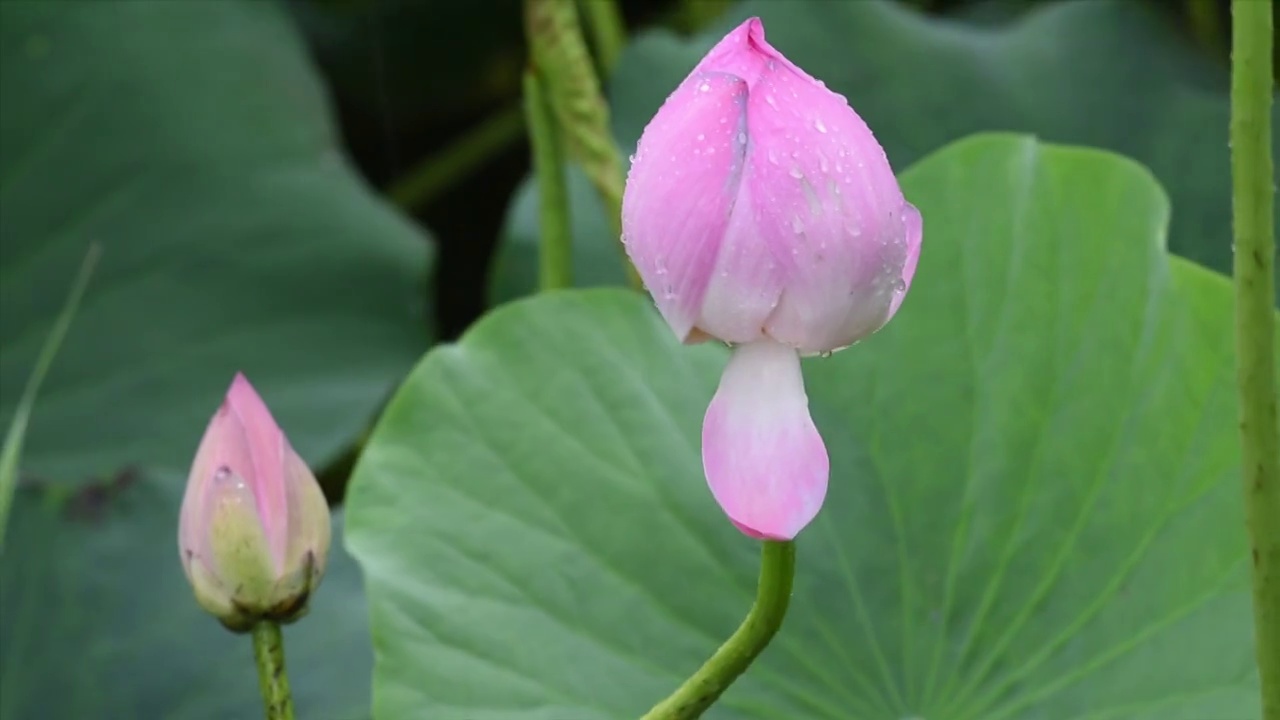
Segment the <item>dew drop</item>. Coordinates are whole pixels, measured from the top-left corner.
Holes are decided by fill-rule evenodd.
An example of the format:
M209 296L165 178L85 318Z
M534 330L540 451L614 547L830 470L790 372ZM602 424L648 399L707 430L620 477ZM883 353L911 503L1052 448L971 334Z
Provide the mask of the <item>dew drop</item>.
M804 224L802 220L799 216L793 216L791 222L791 226L793 230L796 234L801 234L804 230Z
M906 286L905 282L902 278L898 278L894 280L892 287L895 293L900 293L906 291Z
M827 128L820 119L815 119L814 126L816 130L820 133L827 133Z
M710 88L708 83L704 82L699 87L700 92L709 92Z
M827 350L819 353L819 357L824 359L829 358L833 355L833 351Z
M697 140L700 141L704 141L705 139L705 134L701 133L697 135Z
M802 171L797 167L793 167L789 171L790 176L795 179L801 179L804 177Z
M775 109L778 107L775 99L772 94L767 94L765 99L766 99L767 104L771 107Z
M819 217L822 213L822 202L817 195L815 188L806 180L802 180L801 187L811 213L815 217Z
M767 157L769 162L774 165L778 165L778 161L776 153L773 148L769 148L767 152Z
M746 144L747 140L746 134L743 132L739 132L737 136L737 142L740 144Z

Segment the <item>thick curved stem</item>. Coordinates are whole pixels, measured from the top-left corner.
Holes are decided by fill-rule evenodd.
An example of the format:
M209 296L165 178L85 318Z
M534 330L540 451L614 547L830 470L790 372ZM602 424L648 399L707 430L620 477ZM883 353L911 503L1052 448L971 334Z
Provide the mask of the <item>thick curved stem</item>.
M763 541L762 562L756 600L745 620L728 640L713 654L711 658L673 693L643 716L642 720L690 720L700 717L749 666L771 641L783 622L790 601L795 567L794 542Z

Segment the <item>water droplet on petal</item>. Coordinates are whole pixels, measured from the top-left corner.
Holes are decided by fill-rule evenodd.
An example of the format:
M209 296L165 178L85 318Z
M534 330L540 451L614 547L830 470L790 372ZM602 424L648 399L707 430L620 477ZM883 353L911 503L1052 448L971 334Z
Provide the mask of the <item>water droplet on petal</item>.
M820 133L827 133L827 128L820 119L815 119L814 126L816 130Z
M905 282L902 278L898 278L894 280L892 287L895 293L900 293L906 291L906 286Z
M819 357L824 359L829 358L833 355L833 351L827 350L819 353Z
M804 177L802 171L797 167L793 166L789 171L790 176L795 179L801 179Z
M709 92L710 88L709 83L703 82L699 87L700 92Z
M701 133L700 132L697 136L697 140L700 141L704 141L705 139L705 134Z

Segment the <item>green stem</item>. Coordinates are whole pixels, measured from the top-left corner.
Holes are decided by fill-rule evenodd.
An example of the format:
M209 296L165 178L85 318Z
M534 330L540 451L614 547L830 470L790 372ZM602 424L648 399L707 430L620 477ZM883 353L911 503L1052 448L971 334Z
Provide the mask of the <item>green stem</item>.
M401 208L412 210L432 200L442 191L482 166L498 153L518 140L524 128L524 115L521 107L517 104L502 110L484 121L453 142L436 156L425 159L388 188L387 195Z
M762 562L756 600L747 617L735 632L715 653L711 658L673 693L643 716L642 720L692 720L701 716L748 667L765 648L781 626L790 600L795 566L794 542L764 541L762 551Z
M603 202L632 286L638 288L642 287L638 274L628 260L621 238L621 211L624 182L622 157L612 137L609 125L609 111L583 38L575 3L565 0L525 0L525 25L533 63L569 153L589 178Z
M3 550L8 518L19 477L19 466L28 423L41 385L57 354L76 314L100 254L100 245L91 242L66 300L40 350L31 373L28 377L0 449L0 553Z
M1233 30L1230 137L1232 152L1237 371L1242 472L1245 495L1246 521L1251 543L1256 645L1264 720L1280 720L1280 430L1277 419L1274 295L1274 181L1271 144L1272 62L1272 3L1258 0L1232 0Z
M616 0L580 0L587 17L587 22L602 72L606 78L612 73L626 41L626 30L624 21Z
M543 90L542 84L535 71L526 71L523 83L524 102L532 150L532 161L540 199L539 218L539 288L544 291L572 287L572 240L563 155L553 114Z
M273 621L263 620L252 627L252 640L266 720L294 720L294 711L285 664L283 638L280 625Z

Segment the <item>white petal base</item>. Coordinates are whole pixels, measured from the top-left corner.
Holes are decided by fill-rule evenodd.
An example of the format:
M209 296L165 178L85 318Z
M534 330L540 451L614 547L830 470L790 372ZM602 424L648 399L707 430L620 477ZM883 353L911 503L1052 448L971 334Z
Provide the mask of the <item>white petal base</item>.
M762 539L791 540L817 515L825 497L829 473L829 460L825 446L810 416L797 351L768 339L736 347L704 419L702 439L703 466L712 494L735 525L746 534Z

